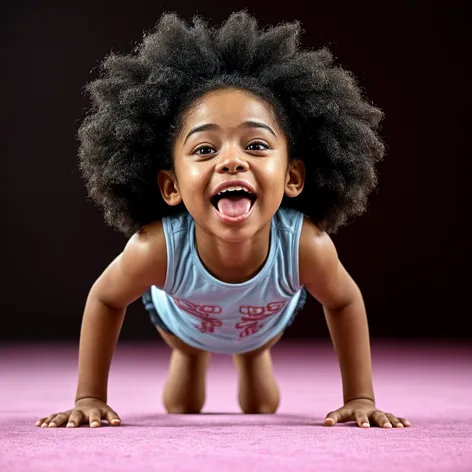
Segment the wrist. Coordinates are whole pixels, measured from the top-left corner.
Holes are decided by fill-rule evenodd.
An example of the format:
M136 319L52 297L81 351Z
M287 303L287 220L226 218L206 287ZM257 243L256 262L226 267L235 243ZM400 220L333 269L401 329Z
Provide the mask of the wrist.
M373 397L365 396L356 396L358 397L353 397L346 400L345 399L345 403L348 403L354 401L363 400L372 402L375 406L375 400Z
M75 403L77 403L83 400L97 400L106 403L106 399L96 395L80 395L82 396L77 396L75 399Z

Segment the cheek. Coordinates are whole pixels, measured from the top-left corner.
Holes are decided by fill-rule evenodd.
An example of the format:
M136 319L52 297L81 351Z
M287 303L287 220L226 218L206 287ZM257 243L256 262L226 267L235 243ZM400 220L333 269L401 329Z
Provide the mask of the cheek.
M188 180L193 181L197 183L201 180L201 177L204 173L204 166L201 166L189 164L186 169L186 176Z
M179 191L188 199L194 198L203 191L208 181L208 169L201 163L195 164L190 162L181 165L179 175Z
M281 185L285 185L286 167L286 162L281 160L271 160L267 162L262 170L265 176L266 184L272 187L277 187Z

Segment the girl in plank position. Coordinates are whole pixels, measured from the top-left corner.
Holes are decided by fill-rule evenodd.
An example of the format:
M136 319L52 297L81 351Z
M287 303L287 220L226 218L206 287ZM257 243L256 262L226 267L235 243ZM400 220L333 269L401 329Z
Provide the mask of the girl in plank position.
M141 297L159 333L172 350L169 373L162 400L168 413L200 413L205 401L205 376L211 352L232 354L239 377L239 407L245 413L275 413L279 404L279 391L273 373L270 348L279 340L305 302L307 291L322 304L341 370L344 405L326 415L325 426L353 420L360 427L409 427L408 420L375 408L368 326L362 294L339 260L329 235L366 209L367 197L377 184L375 165L384 156L384 146L377 133L383 112L364 99L353 75L334 63L328 49L310 51L299 48L300 26L296 21L261 30L252 16L242 11L231 15L221 27L213 28L197 17L190 26L173 14L164 14L155 28L130 55L112 54L105 59L100 77L88 85L94 106L80 127L80 163L90 196L103 209L106 221L129 238L124 250L93 283L86 304L81 332L78 385L74 408L38 420L37 427L76 427L85 422L95 428L105 419L110 425L120 425L120 417L107 403L108 372L127 306Z

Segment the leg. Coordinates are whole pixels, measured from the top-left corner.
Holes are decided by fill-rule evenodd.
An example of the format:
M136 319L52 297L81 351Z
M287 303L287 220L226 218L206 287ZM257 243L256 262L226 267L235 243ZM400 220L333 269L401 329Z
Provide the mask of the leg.
M164 391L163 399L164 405L168 413L199 413L204 405L205 399L205 379L210 353L189 346L177 337L164 331L160 328L156 328L164 340L172 349L170 364L169 375Z
M275 413L278 407L280 398L278 388L273 373L270 349L282 336L282 333L265 345L252 352L241 354L235 354L233 358L239 377L239 403L243 413Z

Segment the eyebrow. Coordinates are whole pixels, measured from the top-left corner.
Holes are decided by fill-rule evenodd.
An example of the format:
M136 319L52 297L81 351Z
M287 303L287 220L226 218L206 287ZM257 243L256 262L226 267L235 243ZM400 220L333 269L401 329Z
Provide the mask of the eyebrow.
M212 130L217 130L221 128L217 125L212 123L208 123L194 127L190 131L185 138L184 145L191 135L196 133L201 132ZM269 132L276 137L277 136L271 127L263 123L255 121L244 121L238 128L256 128L265 129Z

